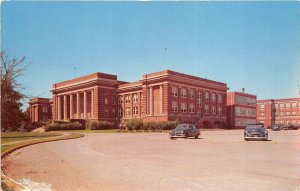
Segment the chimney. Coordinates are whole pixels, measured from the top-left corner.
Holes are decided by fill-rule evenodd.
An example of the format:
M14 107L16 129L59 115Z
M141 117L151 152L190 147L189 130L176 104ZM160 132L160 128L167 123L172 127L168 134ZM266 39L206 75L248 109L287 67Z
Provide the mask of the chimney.
M242 93L245 93L245 89L243 87L242 89Z

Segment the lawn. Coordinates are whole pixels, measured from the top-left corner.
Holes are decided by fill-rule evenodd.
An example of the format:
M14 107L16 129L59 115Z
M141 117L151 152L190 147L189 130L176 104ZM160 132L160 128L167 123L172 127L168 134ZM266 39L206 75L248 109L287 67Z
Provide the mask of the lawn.
M1 133L1 144L15 141L28 140L32 139L41 138L52 137L61 135L61 133L57 132L46 132L42 133L32 132L13 132L9 133Z

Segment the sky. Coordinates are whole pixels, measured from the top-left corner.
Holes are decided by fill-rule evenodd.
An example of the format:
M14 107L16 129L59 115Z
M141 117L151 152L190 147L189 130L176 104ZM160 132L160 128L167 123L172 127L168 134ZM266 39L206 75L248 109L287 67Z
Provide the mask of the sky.
M226 83L230 91L241 91L242 87L248 93L257 95L257 99L272 99L294 97L299 97L297 82L300 86L300 2L211 2L207 1L197 2L151 2L147 1L133 2L69 2L7 1L1 3L1 50L5 50L9 57L26 57L25 64L28 65L24 75L18 79L24 88L23 92L30 97L53 97L50 91L54 83L97 72L109 73L117 75L119 80L130 82L140 80L142 75L167 69Z

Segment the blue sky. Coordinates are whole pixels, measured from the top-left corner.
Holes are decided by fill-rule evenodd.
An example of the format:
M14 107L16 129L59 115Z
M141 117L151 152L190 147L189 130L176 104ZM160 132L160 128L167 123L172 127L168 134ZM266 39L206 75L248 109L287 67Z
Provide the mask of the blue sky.
M33 2L2 2L1 11L1 49L6 50L9 55L18 57L25 56L30 64L20 81L25 88L24 93L31 96L51 97L50 89L53 83L74 78L74 67L76 67L76 77L99 71L118 75L118 79L126 81L135 81L140 79L143 74L169 69L189 74L227 83L231 91L239 91L244 87L248 93L256 94L258 99L298 97L297 84L297 79L300 84L300 2L152 2Z

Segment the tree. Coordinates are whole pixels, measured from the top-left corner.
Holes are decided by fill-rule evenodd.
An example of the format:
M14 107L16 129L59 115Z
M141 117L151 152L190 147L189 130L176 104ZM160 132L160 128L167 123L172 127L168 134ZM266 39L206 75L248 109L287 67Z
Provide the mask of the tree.
M14 131L18 129L22 123L26 119L26 115L21 110L22 105L21 101L25 98L25 95L20 92L22 88L21 84L18 83L17 80L23 73L26 67L22 65L26 57L20 58L22 59L16 58L9 59L9 58L4 51L0 52L1 72L1 131L8 130Z

